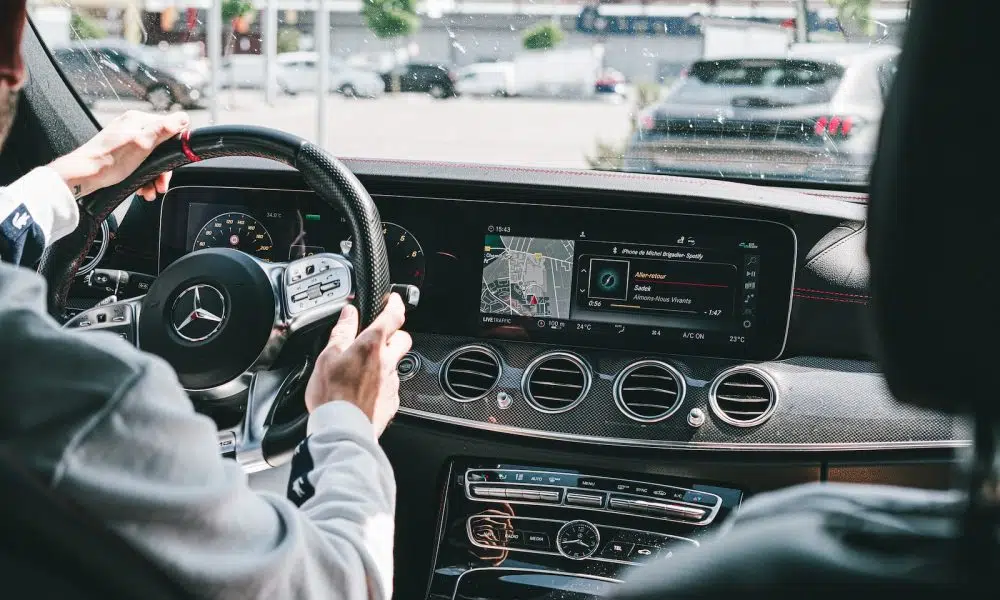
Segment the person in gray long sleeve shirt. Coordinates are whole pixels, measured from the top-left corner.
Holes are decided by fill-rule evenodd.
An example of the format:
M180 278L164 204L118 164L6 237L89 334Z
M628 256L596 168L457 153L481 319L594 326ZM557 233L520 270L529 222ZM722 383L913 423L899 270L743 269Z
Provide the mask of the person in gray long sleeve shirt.
M196 412L169 365L160 358L143 353L111 334L66 331L46 313L45 282L32 270L12 264L75 228L79 214L74 197L122 180L158 144L186 126L186 117L132 114L116 122L75 152L32 172L0 192L0 287L0 441L43 481L95 515L198 595L214 598L304 598L387 599L392 596L392 554L396 487L391 467L377 440L398 407L398 378L393 367L410 346L410 337L401 330L405 307L395 294L375 323L358 335L358 311L345 307L307 385L308 438L296 448L287 497L252 491L240 466L219 456L214 422ZM9 65L0 64L0 144L20 81ZM148 196L165 190L165 176L141 192Z

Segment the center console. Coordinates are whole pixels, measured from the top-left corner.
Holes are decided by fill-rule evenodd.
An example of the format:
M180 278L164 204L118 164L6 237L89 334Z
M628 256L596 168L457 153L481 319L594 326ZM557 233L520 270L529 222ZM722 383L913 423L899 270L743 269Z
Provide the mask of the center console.
M441 513L433 572L428 598L436 600L466 598L582 600L601 597L618 582L623 571L655 559L669 560L676 552L699 545L702 539L729 516L742 500L742 491L727 486L684 479L579 470L553 466L519 465L493 461L468 459L455 461L450 466Z

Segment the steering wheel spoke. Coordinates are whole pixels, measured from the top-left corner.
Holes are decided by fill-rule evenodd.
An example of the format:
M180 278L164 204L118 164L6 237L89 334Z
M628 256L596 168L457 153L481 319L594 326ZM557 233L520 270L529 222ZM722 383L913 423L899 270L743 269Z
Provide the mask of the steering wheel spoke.
M116 335L134 345L138 346L137 326L141 310L142 296L132 299L101 305L82 311L66 322L63 326L64 328L88 332L106 332Z
M308 370L309 362L303 364L259 371L253 374L250 382L243 421L238 431L233 432L235 436L235 457L246 472L255 472L281 465L290 458L290 453L266 454L264 448L264 442L273 419L275 411L281 400L291 394Z

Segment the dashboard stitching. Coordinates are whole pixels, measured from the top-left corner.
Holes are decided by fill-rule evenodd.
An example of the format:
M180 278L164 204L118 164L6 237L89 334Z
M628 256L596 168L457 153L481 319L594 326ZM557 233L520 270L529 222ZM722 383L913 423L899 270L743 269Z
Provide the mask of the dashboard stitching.
M795 291L800 292L807 292L824 294L847 297L854 298L862 298L867 299L871 297L869 295L861 294L851 294L847 293L816 289L806 288L795 288Z
M795 294L794 297L798 298L831 302L844 303L857 304L865 306L869 306L867 301L840 298L828 298L799 294Z
M804 266L805 268L809 268L825 255L851 239L852 238L866 231L867 225L866 223L862 227L847 235L832 244L807 262Z

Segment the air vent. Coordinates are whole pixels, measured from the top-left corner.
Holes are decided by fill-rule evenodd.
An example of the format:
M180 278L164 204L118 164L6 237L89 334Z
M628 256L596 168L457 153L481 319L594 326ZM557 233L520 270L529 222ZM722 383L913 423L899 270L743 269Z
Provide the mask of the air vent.
M501 373L501 364L499 358L493 350L485 346L469 345L458 349L447 357L442 368L442 384L447 396L458 402L469 402L482 398L496 386Z
M613 390L614 399L621 412L635 421L650 423L661 421L673 415L681 406L686 390L684 377L673 367L661 361L651 360L643 360L632 364L625 368L616 379Z
M767 420L773 411L777 401L776 386L772 379L761 370L750 367L736 367L720 374L713 383L709 391L709 401L713 413L724 422L739 427L749 427L758 425Z
M101 225L90 248L77 272L77 276L84 276L98 266L106 251L110 240L110 231L106 220Z
M551 352L537 358L527 367L522 384L522 390L528 403L538 411L546 413L560 413L570 410L584 399L589 390L591 382L591 371L582 359L573 354L562 352Z

